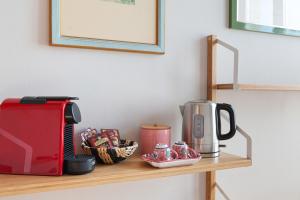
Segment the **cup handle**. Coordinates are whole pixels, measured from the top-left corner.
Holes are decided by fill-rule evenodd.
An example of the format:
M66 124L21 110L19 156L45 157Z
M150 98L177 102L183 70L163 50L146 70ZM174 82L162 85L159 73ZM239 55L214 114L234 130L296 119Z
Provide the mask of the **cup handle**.
M171 155L173 159L177 159L178 157L178 153L173 149L171 149Z
M188 148L189 154L189 158L197 158L198 157L198 153L193 149L190 147Z

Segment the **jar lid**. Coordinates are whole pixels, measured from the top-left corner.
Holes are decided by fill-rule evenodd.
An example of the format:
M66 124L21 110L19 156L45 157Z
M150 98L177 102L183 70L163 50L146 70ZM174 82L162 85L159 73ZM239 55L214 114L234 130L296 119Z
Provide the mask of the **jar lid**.
M141 125L142 130L143 129L156 130L164 130L171 129L171 127L167 125L164 125L154 124L152 125Z
M178 141L174 143L177 145L185 145L187 144L183 141Z
M164 149L168 148L168 145L166 144L156 144L155 148L158 149Z

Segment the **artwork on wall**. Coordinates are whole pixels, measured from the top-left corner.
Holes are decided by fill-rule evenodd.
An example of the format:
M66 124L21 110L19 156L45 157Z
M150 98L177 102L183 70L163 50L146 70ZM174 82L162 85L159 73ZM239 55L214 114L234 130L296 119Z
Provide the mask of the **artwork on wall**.
M254 31L270 33L295 36L300 36L300 13L299 11L300 1L296 0L230 0L230 27L236 29Z
M57 46L66 46L86 48L94 48L114 50L164 54L164 18L165 0L52 0L51 3L51 44Z

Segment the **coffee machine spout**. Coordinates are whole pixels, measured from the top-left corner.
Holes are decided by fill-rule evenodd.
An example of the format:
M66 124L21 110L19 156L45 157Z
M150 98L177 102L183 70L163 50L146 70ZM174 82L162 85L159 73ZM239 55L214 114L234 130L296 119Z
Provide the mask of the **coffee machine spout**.
M183 117L184 113L184 110L185 106L184 105L180 105L179 108L182 115Z

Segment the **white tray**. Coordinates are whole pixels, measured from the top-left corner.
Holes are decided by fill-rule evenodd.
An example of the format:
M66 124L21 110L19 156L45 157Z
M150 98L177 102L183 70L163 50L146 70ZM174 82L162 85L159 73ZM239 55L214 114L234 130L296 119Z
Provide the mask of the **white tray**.
M152 166L158 168L166 168L173 167L184 166L191 165L195 164L201 160L201 156L197 157L198 158L184 159L175 159L170 161L160 162L151 160L144 155L143 154L142 158L144 161L148 163Z

